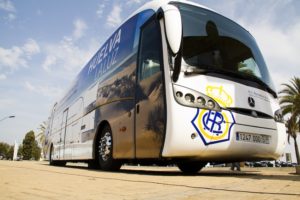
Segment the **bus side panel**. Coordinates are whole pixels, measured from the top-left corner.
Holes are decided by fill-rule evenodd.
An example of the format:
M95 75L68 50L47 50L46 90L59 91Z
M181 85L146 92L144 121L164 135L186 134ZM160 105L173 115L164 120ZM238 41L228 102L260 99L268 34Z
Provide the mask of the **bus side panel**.
M58 104L56 113L53 117L53 123L47 141L49 145L54 144L55 153L55 159L64 159L63 154L61 157L59 153L64 152L64 141L62 141L62 129L63 111L68 108L72 109L71 107L76 100L83 97L83 110L78 109L78 115L80 111L80 119L76 121L67 119L71 124L67 127L66 132L67 146L72 147L68 151L68 159L79 160L84 160L93 158L93 145L99 123L105 120L112 124L122 122L127 120L126 124L130 124L130 127L124 126L121 127L122 132L132 132L132 135L128 137L124 134L115 141L121 146L114 149L114 154L118 157L134 157L134 145L132 137L134 133L131 123L134 114L131 112L133 108L135 93L135 82L136 56L139 38L140 26L155 12L151 10L146 10L131 18L115 31L81 71L74 82L71 88L61 100ZM113 111L117 108L110 108L110 104L114 105L119 102L116 107L120 106L118 113ZM128 151L124 151L124 145L132 149ZM115 135L117 129L112 126ZM128 122L126 115L130 118ZM117 127L119 125L111 125Z
M81 119L83 111L83 98L81 97L78 99L70 106L68 116L68 123L67 132L65 138L65 158L68 159L73 159L74 155L74 145L81 143L79 135L80 133L82 119Z
M108 121L112 131L113 137L113 158L135 158L134 137L134 100L128 100L118 101L102 106L96 110L96 118L103 120ZM95 144L97 145L98 140Z
M136 58L136 54L134 54L126 61L120 66L122 70L116 74L106 81L99 84L97 95L96 107L100 107L96 110L95 119L95 124L98 124L105 120L110 124L113 133L114 147L114 158L134 158L134 129L133 125L134 121L134 105L135 83Z
M54 154L53 159L60 159L59 155L60 141L61 127L62 113L57 114L57 112L54 116L52 131L51 135L53 147Z
M94 84L87 90L83 96L83 116L80 122L80 130L78 135L74 135L73 153L72 158L77 160L82 159L92 159L93 145L93 140L95 133L95 105L98 85Z

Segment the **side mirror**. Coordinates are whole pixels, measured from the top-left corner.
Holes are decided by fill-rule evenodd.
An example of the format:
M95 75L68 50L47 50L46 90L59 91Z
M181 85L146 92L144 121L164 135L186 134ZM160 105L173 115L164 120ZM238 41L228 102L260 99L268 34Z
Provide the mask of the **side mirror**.
M167 41L171 50L174 55L178 54L179 51L181 46L182 36L182 22L180 13L178 9L178 8L173 5L167 5L169 4L162 6L161 8L163 12L165 29Z

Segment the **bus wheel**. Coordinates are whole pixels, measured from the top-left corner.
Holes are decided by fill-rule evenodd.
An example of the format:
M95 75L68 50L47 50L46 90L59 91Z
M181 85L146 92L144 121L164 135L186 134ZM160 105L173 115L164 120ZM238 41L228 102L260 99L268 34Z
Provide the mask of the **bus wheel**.
M102 131L101 134L101 135L98 141L98 156L99 164L101 169L107 171L115 171L119 170L121 166L121 162L118 160L113 159L113 141L112 132L109 126L105 126Z
M195 174L199 172L207 163L192 161L188 162L181 162L177 164L178 167L183 173L188 174Z
M49 165L55 166L57 164L56 161L53 160L54 154L53 146L51 146L50 150L49 161Z
M91 169L99 169L99 163L95 160L91 160L89 161L88 162L88 168Z
M54 154L53 146L51 146L49 158L49 164L53 166L65 166L66 164L66 162L64 161L57 161L53 160Z

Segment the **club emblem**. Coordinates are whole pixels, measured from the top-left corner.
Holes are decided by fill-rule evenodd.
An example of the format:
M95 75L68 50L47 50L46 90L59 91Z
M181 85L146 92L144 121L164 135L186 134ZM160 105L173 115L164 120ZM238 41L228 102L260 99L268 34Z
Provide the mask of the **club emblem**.
M234 117L231 112L227 111L224 110L220 112L209 110L201 109L203 110L197 109L197 111L196 115L192 121L192 123L205 145L208 145L227 141L231 138L230 137L231 130L235 122Z

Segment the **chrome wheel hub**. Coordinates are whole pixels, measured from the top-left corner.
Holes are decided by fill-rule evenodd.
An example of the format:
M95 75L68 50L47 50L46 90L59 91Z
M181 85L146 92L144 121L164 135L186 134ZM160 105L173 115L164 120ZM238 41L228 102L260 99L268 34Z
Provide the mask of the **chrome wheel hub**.
M111 153L112 145L111 141L112 139L111 134L110 132L106 132L101 138L99 142L99 154L103 161L107 161L109 158Z

